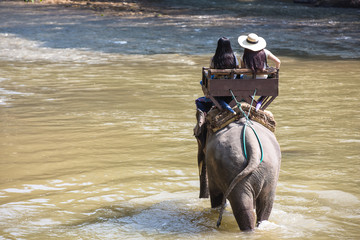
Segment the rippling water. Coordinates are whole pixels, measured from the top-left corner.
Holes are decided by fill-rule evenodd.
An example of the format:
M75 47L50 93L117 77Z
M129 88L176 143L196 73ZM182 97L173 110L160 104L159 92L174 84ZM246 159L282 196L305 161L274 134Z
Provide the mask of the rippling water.
M150 6L161 8L166 13L171 13L171 15L164 14L159 17L125 18L114 17L97 14L82 14L87 11L74 12L68 9L47 6L43 7L24 6L17 4L2 4L0 11L2 15L1 33L15 34L19 37L35 41L45 47L58 49L63 48L74 48L111 53L132 54L167 54L171 53L196 55L201 54L208 54L216 45L217 39L222 36L229 37L235 46L238 35L256 32L267 40L269 48L278 53L295 56L311 56L359 59L358 46L360 39L360 10L356 9L326 8L315 8L297 4L293 4L288 1L243 1L223 0L219 1L197 0L186 1L170 0L168 1L149 1Z
M291 10L306 8L281 2L283 11L290 11L283 19L290 25L282 25L275 31L286 33L281 40L289 45L277 43L274 32L260 25L262 13L276 8L271 5L252 17L237 16L255 29L268 37L271 48L282 60L280 95L270 107L278 123L276 135L281 146L283 158L275 205L271 217L251 234L240 233L230 208L227 208L220 229L215 227L219 211L211 209L209 199L198 200L198 177L196 159L197 145L191 131L195 123L194 99L202 95L199 85L201 67L207 65L219 35L230 35L234 39L241 31L234 32L235 27L229 21L234 18L234 9L226 9L233 14L230 18L220 13L214 17L211 3L207 10L210 14L191 18L183 14L167 18L127 19L99 15L86 11L0 2L0 151L0 239L235 239L359 239L360 214L359 171L360 145L359 60L351 42L360 36L355 32L359 16L352 15L342 18L354 25L337 28L336 33L325 28L336 30L325 23L319 34L324 39L348 33L350 46L341 48L339 43L329 43L331 48L299 39L299 30L290 31L290 27L300 17L292 16ZM355 14L357 10L326 9L320 17L299 24L299 28L308 34L315 30L314 25L331 21L339 21L340 15L331 17L330 11ZM238 2L235 6L253 8L257 2ZM288 46L310 48L304 55ZM341 56L349 59L329 59L324 56ZM322 9L308 9L313 15ZM193 4L193 12L200 5Z

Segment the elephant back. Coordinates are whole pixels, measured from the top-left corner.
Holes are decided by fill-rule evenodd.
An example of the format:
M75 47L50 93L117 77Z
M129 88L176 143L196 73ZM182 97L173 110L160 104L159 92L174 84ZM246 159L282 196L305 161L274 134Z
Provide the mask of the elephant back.
M226 110L220 110L215 107L211 109L208 113L206 117L207 126L212 132L216 132L221 129L225 127L229 124L240 119L240 118L244 117L244 113L248 116L250 120L255 121L259 123L274 133L276 129L276 122L273 115L270 111L256 110L254 107L247 103L241 103L241 110L236 106L233 108L236 113L236 116L230 112Z

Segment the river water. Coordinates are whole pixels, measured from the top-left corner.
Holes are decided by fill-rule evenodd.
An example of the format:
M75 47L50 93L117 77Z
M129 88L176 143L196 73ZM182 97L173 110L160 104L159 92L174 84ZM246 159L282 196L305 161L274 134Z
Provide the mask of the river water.
M360 10L311 8L285 1L212 1L203 8L205 1L172 1L171 16L128 18L68 8L8 2L0 2L0 182L0 239L243 239L360 239L360 210L359 173L360 169L359 38ZM198 199L197 143L191 133L195 122L194 99L202 95L199 83L202 66L207 66L216 46L217 38L224 35L232 39L234 51L242 52L236 43L237 35L255 31L268 40L268 48L281 58L280 95L269 108L273 113L278 123L276 135L281 146L283 157L275 204L269 221L263 223L252 233L240 233L228 205L220 228L215 227L219 211L210 208L209 199ZM153 1L166 9L170 8L165 1Z

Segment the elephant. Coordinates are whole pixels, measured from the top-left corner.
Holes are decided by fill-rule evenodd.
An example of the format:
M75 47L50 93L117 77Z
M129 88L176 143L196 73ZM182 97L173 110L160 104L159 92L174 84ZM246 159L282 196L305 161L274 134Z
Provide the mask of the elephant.
M214 133L209 129L207 132L206 140L197 137L199 146L198 159L198 164L200 176L200 197L205 198L210 195L211 208L216 208L221 206L219 220L217 225L220 226L222 213L227 199L229 200L234 216L241 231L251 231L263 221L269 218L272 208L275 196L276 187L279 176L281 161L281 154L280 147L273 132L257 122L252 122L243 117L238 120L229 124L224 128ZM242 137L245 133L245 139ZM256 217L254 210L256 208Z

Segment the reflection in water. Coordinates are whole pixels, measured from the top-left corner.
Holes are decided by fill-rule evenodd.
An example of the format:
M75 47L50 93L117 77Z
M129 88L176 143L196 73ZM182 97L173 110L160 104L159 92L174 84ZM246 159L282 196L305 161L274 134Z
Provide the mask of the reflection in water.
M209 199L198 200L198 181L196 159L197 146L192 131L195 121L194 99L202 95L199 84L201 67L208 64L210 55L149 54L145 55L135 54L100 53L87 49L67 49L44 46L35 37L28 39L15 31L11 31L1 32L0 70L0 137L0 239L47 239L52 238L83 239L167 239L171 238L220 239L248 238L253 239L322 239L326 238L343 239L356 239L358 235L360 200L358 189L359 155L359 72L357 60L315 60L281 56L282 64L279 96L270 107L279 125L276 134L282 149L283 158L275 205L270 220L261 224L254 234L240 233L230 208L226 209L221 229L214 228L219 212L210 208Z

